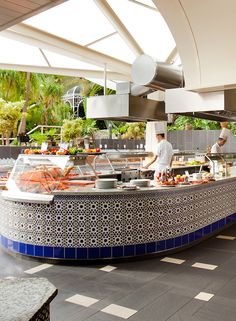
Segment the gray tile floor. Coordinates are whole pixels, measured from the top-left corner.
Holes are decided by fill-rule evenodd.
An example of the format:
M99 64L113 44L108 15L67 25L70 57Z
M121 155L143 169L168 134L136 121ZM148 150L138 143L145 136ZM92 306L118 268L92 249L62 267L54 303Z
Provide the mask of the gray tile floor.
M51 305L51 321L120 321L126 319L134 321L236 321L236 239L230 240L212 237L197 246L169 256L173 258L184 260L181 264L162 262L160 257L141 261L123 262L118 263L110 262L104 264L75 266L54 265L31 274L23 272L29 269L39 266L44 263L19 257L15 258L0 250L0 278L13 276L30 277L45 277L59 289L59 293ZM236 236L236 224L219 233L228 236ZM203 264L208 264L218 266L213 270L191 267L196 262ZM107 265L117 267L109 273L99 269ZM75 303L65 301L74 296ZM195 298L198 294L202 299ZM203 301L210 296L209 301Z

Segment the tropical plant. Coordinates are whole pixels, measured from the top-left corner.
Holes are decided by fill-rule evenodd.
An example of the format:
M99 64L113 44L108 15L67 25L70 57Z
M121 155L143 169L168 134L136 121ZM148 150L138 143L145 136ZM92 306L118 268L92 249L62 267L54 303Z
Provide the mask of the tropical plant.
M12 135L16 137L18 122L21 116L21 111L23 107L24 102L6 102L5 100L1 99L0 100L0 134L2 137L3 143L4 141L4 137L6 140L6 144L9 144L9 139Z
M98 129L96 125L96 120L88 119L84 119L82 123L82 134L81 132L82 137L88 136L92 138L93 140L95 132L98 130Z
M48 109L48 124L51 125L62 126L63 124L63 120L66 119L73 119L73 114L70 105L66 104L62 102L57 102L59 103L56 103Z
M1 98L7 101L12 100L10 101L15 101L22 98L21 95L22 91L21 90L22 78L22 74L17 71L7 70L0 70L0 86Z
M26 130L26 120L28 107L29 103L30 91L30 76L31 76L30 72L27 72L26 77L26 86L25 99L23 108L22 113L22 115L18 129L18 135L25 134Z
M28 109L26 121L26 130L29 131L38 125L42 124L43 112L43 106L40 104L35 104L31 106Z
M196 129L201 130L201 129L205 130L209 130L220 129L220 124L219 122L206 120L192 117L188 116L178 116L173 124L169 125L168 126L168 130L184 130L186 124L191 124L193 129Z
M46 125L48 125L49 108L58 103L61 102L61 97L63 93L63 89L62 85L58 82L56 82L54 77L47 77L41 87L41 101L44 107L44 115L43 117L45 126Z
M120 128L120 132L122 133L121 138L124 139L143 139L145 135L146 124L143 122L136 122L134 123L128 123Z
M47 135L46 133L42 133L39 131L35 131L35 132L29 135L31 141L35 142L39 147L43 142L47 141L48 136Z
M68 120L64 120L62 128L62 137L63 141L67 142L74 141L77 139L82 137L83 125L83 120L80 118L76 118L78 119Z

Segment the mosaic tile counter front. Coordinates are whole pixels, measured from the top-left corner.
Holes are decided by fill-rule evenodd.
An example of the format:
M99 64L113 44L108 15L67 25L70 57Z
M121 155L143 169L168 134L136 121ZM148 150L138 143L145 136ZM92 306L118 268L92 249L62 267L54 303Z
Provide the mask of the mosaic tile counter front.
M189 245L216 232L236 220L236 178L230 178L224 180L192 187L144 191L100 194L92 193L73 195L55 195L53 203L49 204L10 201L0 198L0 221L1 245L8 250L26 255L44 258L78 260L107 259L129 257L159 253L180 248Z

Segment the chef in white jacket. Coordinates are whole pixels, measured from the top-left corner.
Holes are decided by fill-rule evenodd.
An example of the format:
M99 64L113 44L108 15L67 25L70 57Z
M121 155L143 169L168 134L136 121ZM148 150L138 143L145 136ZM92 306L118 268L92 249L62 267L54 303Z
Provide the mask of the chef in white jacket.
M211 148L211 153L213 154L220 153L224 152L222 150L222 148L226 142L226 139L225 139L221 137L220 136L217 140L217 141Z
M147 168L151 165L156 161L157 161L156 166L154 177L157 177L158 175L169 167L171 167L172 160L173 154L173 149L171 143L166 140L165 138L165 134L163 133L157 133L156 136L158 142L156 152L156 154L149 164L148 162L148 164L143 168Z
M223 153L222 148L225 144L229 135L230 131L229 129L225 128L223 128L218 139L217 138L217 142L212 146L211 151L212 154L219 153Z

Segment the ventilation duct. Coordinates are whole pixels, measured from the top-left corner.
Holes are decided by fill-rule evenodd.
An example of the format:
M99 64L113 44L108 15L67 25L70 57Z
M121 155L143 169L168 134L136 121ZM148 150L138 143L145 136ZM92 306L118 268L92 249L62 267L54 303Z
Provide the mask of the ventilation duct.
M200 118L217 121L236 121L236 89L231 89L222 91L205 93L199 93L188 91L184 89L171 89L165 91L165 108L167 113L180 114Z
M145 86L155 90L163 90L173 88L179 88L184 86L184 80L182 70L182 68L178 66L174 66L166 63L161 62L157 62L151 57L147 55L141 55L137 57L132 66L131 73L132 80L136 85Z
M135 121L167 121L167 116L165 113L165 103L162 101L157 101L140 97L132 96L128 94L121 94L117 95L97 96L87 98L87 118L107 120L130 121L134 122Z

